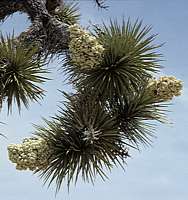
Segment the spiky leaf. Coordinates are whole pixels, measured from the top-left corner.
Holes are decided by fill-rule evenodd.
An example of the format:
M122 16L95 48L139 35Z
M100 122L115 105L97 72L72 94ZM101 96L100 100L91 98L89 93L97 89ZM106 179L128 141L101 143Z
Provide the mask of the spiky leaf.
M38 85L44 82L48 78L44 77L47 72L48 71L43 68L44 62L42 59L40 60L36 58L36 54L38 50L35 46L26 47L22 44L14 40L14 36L7 36L6 40L1 34L0 47L0 72L1 94L1 98L3 101L7 101L8 109L10 111L12 107L14 100L17 104L19 111L21 110L21 106L22 102L27 108L29 104L29 101L38 101L44 94L44 90Z
M80 16L79 11L78 4L72 3L62 3L64 4L60 7L56 9L56 13L55 16L61 21L69 25L76 24L79 20Z
M165 112L167 111L166 108L168 104L166 104L157 100L149 93L146 86L147 81L146 84L138 88L138 90L133 93L128 94L120 99L115 97L108 101L108 109L117 120L119 127L120 132L124 135L127 140L139 147L140 144L144 144L147 145L151 143L151 140L154 135L155 125L154 121L164 122L163 123L167 122Z

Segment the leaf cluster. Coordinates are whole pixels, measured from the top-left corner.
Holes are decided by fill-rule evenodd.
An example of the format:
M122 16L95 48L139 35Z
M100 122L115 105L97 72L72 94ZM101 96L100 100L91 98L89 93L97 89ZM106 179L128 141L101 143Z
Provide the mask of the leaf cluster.
M78 4L74 3L63 3L63 5L59 7L58 8L56 11L55 15L57 18L59 20L66 24L71 25L78 23L79 19L80 19L80 15L79 11Z
M155 125L152 121L157 121L163 123L167 122L165 112L167 111L166 108L168 104L160 102L155 98L148 93L147 86L147 81L144 85L140 86L137 91L127 95L120 98L115 97L109 100L106 105L107 109L111 114L111 115L115 117L117 121L119 131L125 138L125 140L129 142L137 148L142 144L146 145L150 145L152 141L151 140L154 135Z
M115 118L111 117L97 101L93 97L86 94L69 96L70 95L65 94L67 99L66 108L60 110L59 115L53 118L53 121L46 121L47 125L46 127L42 127L38 126L36 134L48 141L53 152L51 158L50 164L46 169L41 171L41 175L46 181L50 178L50 183L56 178L57 192L65 178L67 181L68 187L73 180L77 182L79 175L84 179L82 180L89 182L89 181L93 182L98 174L103 179L108 178L104 169L111 170L114 165L122 165L125 161L125 159L128 155L127 147L120 134L119 134Z
M16 103L20 112L22 102L27 109L29 105L29 101L38 101L43 95L44 90L38 85L42 83L47 79L44 75L48 72L43 68L44 60L40 60L36 58L36 54L39 49L35 46L31 46L26 48L23 44L15 40L13 36L9 36L5 39L3 35L1 35L0 42L0 69L1 101L7 101L8 111L12 110L12 105L15 100Z
M94 69L86 70L79 69L78 67L71 65L70 58L71 57L67 57L67 62L65 62L63 67L70 77L70 80L74 83L75 81L78 88L93 88L96 94L100 96L104 99L112 98L114 95L119 97L135 90L147 80L145 79L151 78L153 74L159 71L160 67L159 62L160 54L156 53L156 49L161 46L152 44L154 39L155 39L155 35L149 35L151 28L146 26L142 28L142 22L137 21L132 25L129 20L127 23L123 20L123 23L121 27L117 22L111 22L109 26L103 24L103 27L95 29L95 34L100 44L102 44L105 49L100 65L96 66Z

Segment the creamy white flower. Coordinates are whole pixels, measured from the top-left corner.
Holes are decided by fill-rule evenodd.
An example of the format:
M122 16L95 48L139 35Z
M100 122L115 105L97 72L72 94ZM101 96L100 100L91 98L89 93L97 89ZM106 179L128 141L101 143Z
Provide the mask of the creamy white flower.
M157 99L161 99L166 101L170 100L175 96L177 96L181 95L181 92L183 85L181 80L177 80L174 76L163 76L158 79L159 80L153 79L152 79L149 81L148 88L151 94L154 95Z
M34 170L38 168L44 168L48 163L49 162L48 159L51 151L49 146L45 140L41 138L32 138L28 139L25 139L22 144L12 144L8 146L8 153L10 161L11 161L14 163L16 163L16 169L21 170L28 170L26 169Z
M70 54L72 62L72 63L81 68L92 68L100 63L104 49L102 45L100 45L96 38L90 34L90 33L83 29L77 24L76 24L69 26L70 36L70 40L71 38L69 45Z

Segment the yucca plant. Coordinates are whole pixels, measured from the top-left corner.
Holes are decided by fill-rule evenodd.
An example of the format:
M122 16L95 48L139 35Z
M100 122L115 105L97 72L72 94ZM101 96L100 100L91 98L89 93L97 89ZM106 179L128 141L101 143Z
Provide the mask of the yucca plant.
M83 180L88 182L90 181L94 183L97 174L103 179L107 178L106 170L111 170L114 165L122 165L128 155L127 147L121 136L118 132L116 120L108 114L100 104L92 96L81 94L70 96L65 94L67 99L66 108L59 111L59 114L54 117L52 121L46 121L47 126L45 127L36 126L37 129L36 134L46 140L49 144L50 148L52 151L52 155L50 159L50 163L45 170L38 170L35 172L40 172L45 181L51 179L49 183L56 181L58 191L63 181L67 179L68 187L72 181L77 182L79 175L83 178Z
M50 120L45 120L45 126L35 125L35 137L28 140L21 145L10 145L9 150L10 160L17 164L17 169L24 170L29 169L39 173L46 183L56 182L56 193L65 181L69 187L72 182L76 183L80 176L84 181L93 183L98 174L104 181L107 177L107 173L115 166L119 166L123 168L128 156L128 148L139 149L141 144L148 145L152 138L154 129L153 121L165 122L166 101L178 96L182 87L181 81L169 77L158 80L153 79L155 75L160 69L160 62L161 55L156 52L161 45L154 45L155 35L151 33L151 26L144 26L138 20L132 24L129 20L121 25L116 21L111 21L109 25L95 26L93 32L83 28L78 24L79 17L78 10L75 4L59 3L62 1L27 1L27 3L19 2L31 19L32 25L26 33L26 40L19 37L15 40L13 36L5 38L1 35L0 46L0 100L8 103L8 111L12 108L13 100L17 103L20 111L22 102L27 108L30 101L38 101L43 95L43 91L39 85L47 79L44 75L48 72L44 69L45 60L41 59L44 53L46 57L54 54L59 56L63 54L65 58L62 68L67 74L71 83L75 88L74 94L63 93L66 101L58 113ZM103 6L103 0L95 0L98 6ZM15 1L7 2L9 10ZM30 46L22 43L28 41L34 45ZM0 11L0 19L4 19L4 15ZM37 40L38 47L34 46ZM25 150L22 156L18 155ZM45 165L40 165L44 161Z
M38 85L47 80L46 76L47 70L43 67L45 63L43 59L37 59L36 54L39 49L35 46L30 46L26 48L23 44L15 40L13 36L9 36L8 35L6 39L3 35L1 35L0 44L0 68L1 98L2 101L7 101L8 108L9 112L12 108L14 100L16 102L20 112L22 102L27 109L29 105L29 101L38 101L44 94L44 90Z

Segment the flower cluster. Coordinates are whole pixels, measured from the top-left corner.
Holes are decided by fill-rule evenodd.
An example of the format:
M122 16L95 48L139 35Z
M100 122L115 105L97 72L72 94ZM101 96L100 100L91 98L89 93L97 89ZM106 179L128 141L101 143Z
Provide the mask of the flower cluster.
M33 170L45 168L48 165L49 159L48 159L50 155L50 150L49 146L45 140L41 138L31 138L29 139L25 139L22 144L12 144L8 146L8 153L10 161L11 161L14 163L16 163L16 169L21 170L26 170L28 169L33 171Z
M97 41L96 37L93 36L88 32L82 29L79 25L75 24L70 26L69 25L70 36L70 40L69 47L71 59L72 63L77 66L84 69L90 69L94 67L100 63L104 49L102 45Z
M182 82L181 80L177 80L174 76L163 76L158 79L159 80L154 79L150 80L149 83L148 87L152 95L156 96L157 99L160 99L166 101L171 100L174 96L178 96L181 95L182 86Z

